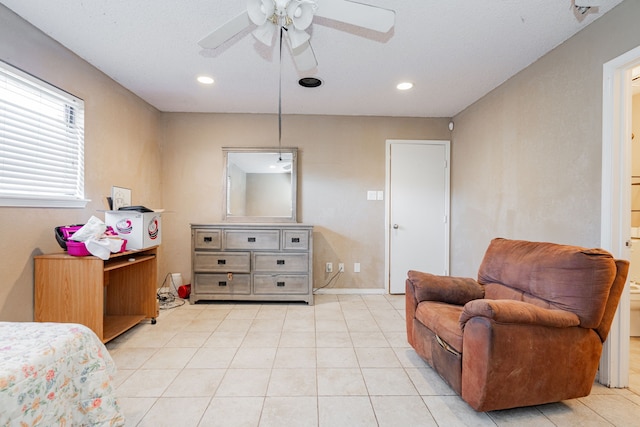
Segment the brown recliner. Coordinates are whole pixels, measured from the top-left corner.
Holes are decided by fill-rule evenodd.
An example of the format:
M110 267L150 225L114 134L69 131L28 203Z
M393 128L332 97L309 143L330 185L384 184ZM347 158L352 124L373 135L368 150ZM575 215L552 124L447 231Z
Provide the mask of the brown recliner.
M601 249L588 249L572 246L497 238L490 243L480 267L477 280L434 275L410 270L406 284L406 317L408 341L420 356L475 410L484 411L542 404L585 396L590 393L597 371L603 344L608 334L625 283L629 265L628 261L614 259L611 254Z

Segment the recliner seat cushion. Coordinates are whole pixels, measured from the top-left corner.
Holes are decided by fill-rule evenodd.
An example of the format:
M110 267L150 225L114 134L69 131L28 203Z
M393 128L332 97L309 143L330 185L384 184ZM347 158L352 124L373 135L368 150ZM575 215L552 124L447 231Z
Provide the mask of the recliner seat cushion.
M452 305L446 303L431 301L424 301L418 304L415 313L415 318L427 328L444 341L456 351L462 353L462 330L459 324L459 319L464 306Z

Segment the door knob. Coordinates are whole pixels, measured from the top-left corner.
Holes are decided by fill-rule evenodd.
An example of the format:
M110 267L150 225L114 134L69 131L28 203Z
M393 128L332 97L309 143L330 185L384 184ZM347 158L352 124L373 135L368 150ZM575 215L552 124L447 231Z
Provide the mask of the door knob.
M393 227L394 229L398 229L399 227L399 225L398 224L394 224Z

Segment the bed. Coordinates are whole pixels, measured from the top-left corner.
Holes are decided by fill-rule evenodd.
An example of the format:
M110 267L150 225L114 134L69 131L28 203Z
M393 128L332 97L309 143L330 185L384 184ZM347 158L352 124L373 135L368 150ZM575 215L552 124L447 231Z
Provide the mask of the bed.
M119 408L111 380L115 372L115 365L104 345L90 329L82 325L63 323L24 323L0 322L0 426L20 426L24 425L55 426L124 426L124 417Z

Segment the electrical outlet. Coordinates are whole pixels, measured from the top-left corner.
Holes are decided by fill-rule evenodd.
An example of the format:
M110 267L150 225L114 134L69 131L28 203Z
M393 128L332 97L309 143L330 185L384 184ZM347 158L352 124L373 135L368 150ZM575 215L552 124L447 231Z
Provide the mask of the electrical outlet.
M344 272L344 263L339 263L338 269L339 267L339 272Z
M354 263L354 271L355 273L359 273L360 271L360 263Z
M332 273L333 269L332 264L331 262L327 262L326 264L326 268L325 269L326 273Z

